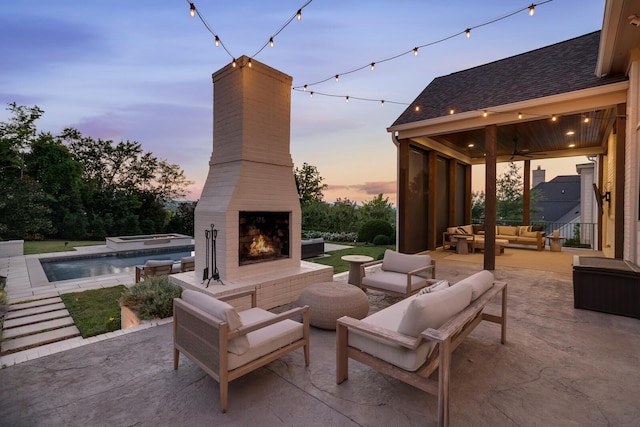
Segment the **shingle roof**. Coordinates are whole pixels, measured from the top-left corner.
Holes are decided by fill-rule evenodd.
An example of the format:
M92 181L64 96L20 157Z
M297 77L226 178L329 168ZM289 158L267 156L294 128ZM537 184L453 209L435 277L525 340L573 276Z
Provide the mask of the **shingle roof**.
M543 182L537 185L533 190L537 190L543 196L543 200L533 203L533 209L541 209L541 212L532 213L532 220L539 220L543 219L548 222L553 222L557 221L578 205L579 206L581 194L580 193L580 175L568 175L566 176L558 176L548 182Z
M448 115L449 109L454 108L456 113L485 109L497 106L595 87L626 80L624 75L596 77L595 72L599 46L600 30L582 36L508 58L436 78L423 91L409 107L394 121L394 126ZM420 111L416 112L414 106L420 105Z

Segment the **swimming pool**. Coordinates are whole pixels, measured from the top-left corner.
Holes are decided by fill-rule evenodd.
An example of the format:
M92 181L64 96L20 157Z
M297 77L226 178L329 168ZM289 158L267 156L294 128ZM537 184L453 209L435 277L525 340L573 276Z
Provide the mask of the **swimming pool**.
M42 267L49 282L105 275L133 272L136 265L142 265L148 260L170 260L178 261L182 258L193 255L194 245L179 247L174 247L165 249L141 250L88 255L71 257L64 257L40 259Z

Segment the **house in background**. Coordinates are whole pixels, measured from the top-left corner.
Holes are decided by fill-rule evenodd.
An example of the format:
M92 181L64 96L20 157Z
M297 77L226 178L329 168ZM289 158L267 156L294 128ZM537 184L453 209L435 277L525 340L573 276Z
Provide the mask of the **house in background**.
M640 19L640 2L636 0L606 0L602 30L522 54L434 79L388 129L397 148L398 158L398 248L405 253L437 248L442 231L450 226L471 222L471 165L485 163L485 222L487 233L484 267L495 269L494 243L496 214L496 162L524 161L524 202L527 207L530 202L531 173L530 160L538 157L537 153L546 153L545 159L585 155L595 161L593 180L598 194L586 185L581 190L586 199L586 188L598 204L594 220L597 224L598 246L608 257L628 259L640 264L639 180L638 167L640 163L640 27L634 24ZM525 210L523 223L531 223L530 212Z

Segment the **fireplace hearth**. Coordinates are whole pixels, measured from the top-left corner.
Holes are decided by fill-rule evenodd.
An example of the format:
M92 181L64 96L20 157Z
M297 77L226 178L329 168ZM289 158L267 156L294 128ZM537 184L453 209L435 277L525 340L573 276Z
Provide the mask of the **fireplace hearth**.
M289 247L290 223L290 212L255 212L239 211L239 237L238 252L239 265L244 265L270 261L290 257Z

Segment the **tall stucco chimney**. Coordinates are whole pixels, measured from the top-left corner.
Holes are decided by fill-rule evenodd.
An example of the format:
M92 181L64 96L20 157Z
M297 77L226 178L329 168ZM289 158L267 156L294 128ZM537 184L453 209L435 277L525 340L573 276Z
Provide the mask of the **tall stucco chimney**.
M542 169L540 165L538 165L536 169L532 171L532 188L535 188L538 184L546 182L545 173L546 171Z

